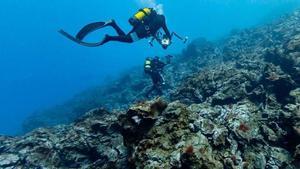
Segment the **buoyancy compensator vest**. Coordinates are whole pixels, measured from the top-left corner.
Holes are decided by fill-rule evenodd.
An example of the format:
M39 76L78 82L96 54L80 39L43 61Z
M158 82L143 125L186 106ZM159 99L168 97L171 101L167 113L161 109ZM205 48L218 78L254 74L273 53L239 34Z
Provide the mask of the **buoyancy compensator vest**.
M140 23L144 24L148 22L149 22L150 19L157 14L155 10L151 8L142 8L144 9L140 9L134 16L129 19L129 23L133 26L135 26L139 24Z

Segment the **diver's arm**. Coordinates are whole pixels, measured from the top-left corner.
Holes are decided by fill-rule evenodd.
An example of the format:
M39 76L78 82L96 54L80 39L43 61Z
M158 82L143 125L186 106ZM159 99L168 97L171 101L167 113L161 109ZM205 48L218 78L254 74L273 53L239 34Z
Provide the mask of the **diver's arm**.
M166 20L164 16L163 17L163 21L162 28L164 31L167 37L171 40L172 37L168 28L166 24Z
M158 66L160 70L161 68L161 72L167 64L162 61L161 62L160 60Z

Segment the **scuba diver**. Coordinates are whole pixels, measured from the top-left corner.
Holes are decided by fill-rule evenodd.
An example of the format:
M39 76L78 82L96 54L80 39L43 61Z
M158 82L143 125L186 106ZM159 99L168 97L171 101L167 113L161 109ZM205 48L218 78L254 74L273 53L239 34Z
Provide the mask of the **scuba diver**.
M98 22L89 24L82 28L75 37L74 37L63 30L58 31L71 40L79 44L90 47L94 47L103 45L109 42L114 41L126 43L132 43L142 39L152 37L152 40L149 42L152 47L152 41L157 40L160 45L161 45L163 49L167 49L171 42L173 34L178 38L186 42L187 38L182 38L175 33L170 33L168 28L166 24L166 20L164 15L158 14L155 9L151 8L143 8L138 11L133 17L129 19L129 23L133 26L132 30L126 34L117 24L113 19L107 22ZM99 29L103 28L108 26L112 27L118 35L114 36L106 34L102 41L95 43L91 43L83 42L83 39L90 33ZM164 32L164 35L161 36L162 33L160 32L161 28Z
M166 63L162 62L158 56L153 57L155 58L149 58L151 57L146 58L144 66L144 72L150 76L152 80L152 87L145 93L146 97L150 97L148 96L154 91L156 91L158 95L162 95L163 94L162 89L163 85L165 85L165 82L163 76L160 74L163 72L163 68L167 65L171 63L171 58L174 56L168 55L164 58L166 58Z

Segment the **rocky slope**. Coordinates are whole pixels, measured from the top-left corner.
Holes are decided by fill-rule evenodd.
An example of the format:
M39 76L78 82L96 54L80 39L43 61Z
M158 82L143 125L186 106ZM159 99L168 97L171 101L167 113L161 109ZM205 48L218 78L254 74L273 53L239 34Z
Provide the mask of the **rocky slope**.
M38 127L47 127L62 124L69 124L89 110L98 107L103 107L108 110L112 110L119 109L124 110L128 109L130 105L138 101L147 99L144 96L145 92L151 87L151 82L148 76L144 74L143 65L142 63L140 67L136 67L120 76L120 78L112 82L108 82L106 85L88 90L76 96L69 101L63 104L47 110L35 113L26 120L23 124L23 133L26 133ZM171 65L167 66L165 70L165 78L168 82L168 85L165 90L165 96L169 97L170 92L176 88L185 78L207 66L207 65L214 64L221 61L221 56L214 51L215 47L213 44L208 42L203 39L198 39L193 42L182 54L175 57Z
M196 41L189 46L172 66L168 67L166 71L167 80L171 83L163 99L158 98L148 101L140 101L126 109L115 110L112 114L103 109L95 109L89 112L74 123L46 129L42 128L21 137L0 137L0 168L132 168L170 168L175 169L198 168L231 168L235 169L250 168L280 168L293 169L300 168L300 10L274 23L256 28L233 33L231 36L219 43L214 44L201 40ZM125 99L128 103L137 101L131 98L139 94L126 90L127 84L140 84L129 89L139 88L143 90L145 86L144 82L134 78L135 83L131 83L126 80L119 84L125 88L119 89L119 96L113 94L105 97L109 103L116 99ZM115 105L122 105L117 100Z

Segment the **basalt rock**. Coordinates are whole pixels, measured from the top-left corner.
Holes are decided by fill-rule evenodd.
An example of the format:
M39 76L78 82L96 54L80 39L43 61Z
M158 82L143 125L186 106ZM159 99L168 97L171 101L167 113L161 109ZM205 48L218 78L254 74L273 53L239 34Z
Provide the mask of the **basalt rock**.
M40 129L19 138L1 137L0 168L26 167L31 168L136 168L171 168L176 169L197 168L296 168L299 160L299 139L290 140L292 130L285 122L298 117L295 113L277 118L281 116L282 112L271 108L267 110L246 99L230 105L222 105L212 106L208 103L186 105L178 101L167 103L159 98L151 101L143 102L132 106L126 113L122 113L117 117L104 110L98 109L91 111L85 116L70 125L46 129ZM262 117L266 110L272 117Z
M186 103L200 103L205 101L209 102L213 105L224 105L233 104L247 97L251 91L248 91L254 89L258 84L261 76L259 76L259 71L261 67L257 66L259 68L251 71L247 69L236 68L237 65L234 63L227 63L226 65L222 65L209 69L201 71L198 75L188 79L187 82L183 83L181 87L178 88L176 92L173 93L171 99L174 100L180 100Z
M163 100L157 99L159 100L155 100L152 102L143 102L136 105L132 107L128 110L126 114L123 114L119 116L119 123L121 127L121 132L123 136L125 145L133 145L137 144L140 140L144 138L145 136L153 126L157 120L159 114L160 114L166 109L167 105Z
M275 122L263 120L261 116L263 111L254 104L249 101L243 102L239 102L230 107L217 106L213 108L203 104L196 104L189 106L176 102L169 103L167 108L163 112L157 116L157 120L139 140L133 144L128 145L128 149L132 150L130 158L132 165L136 168L246 168L277 168L288 167L293 168L293 161L297 160L297 150L295 155L291 154L286 148L282 141L287 135L288 129L277 125L286 119L282 119ZM127 115L131 114L128 111Z
M86 115L69 126L58 126L50 129L39 129L22 137L10 139L8 139L1 137L0 168L10 169L11 168L127 168L127 150L123 144L123 138L118 132L118 125L116 125L117 118L100 109L95 109L86 114Z

